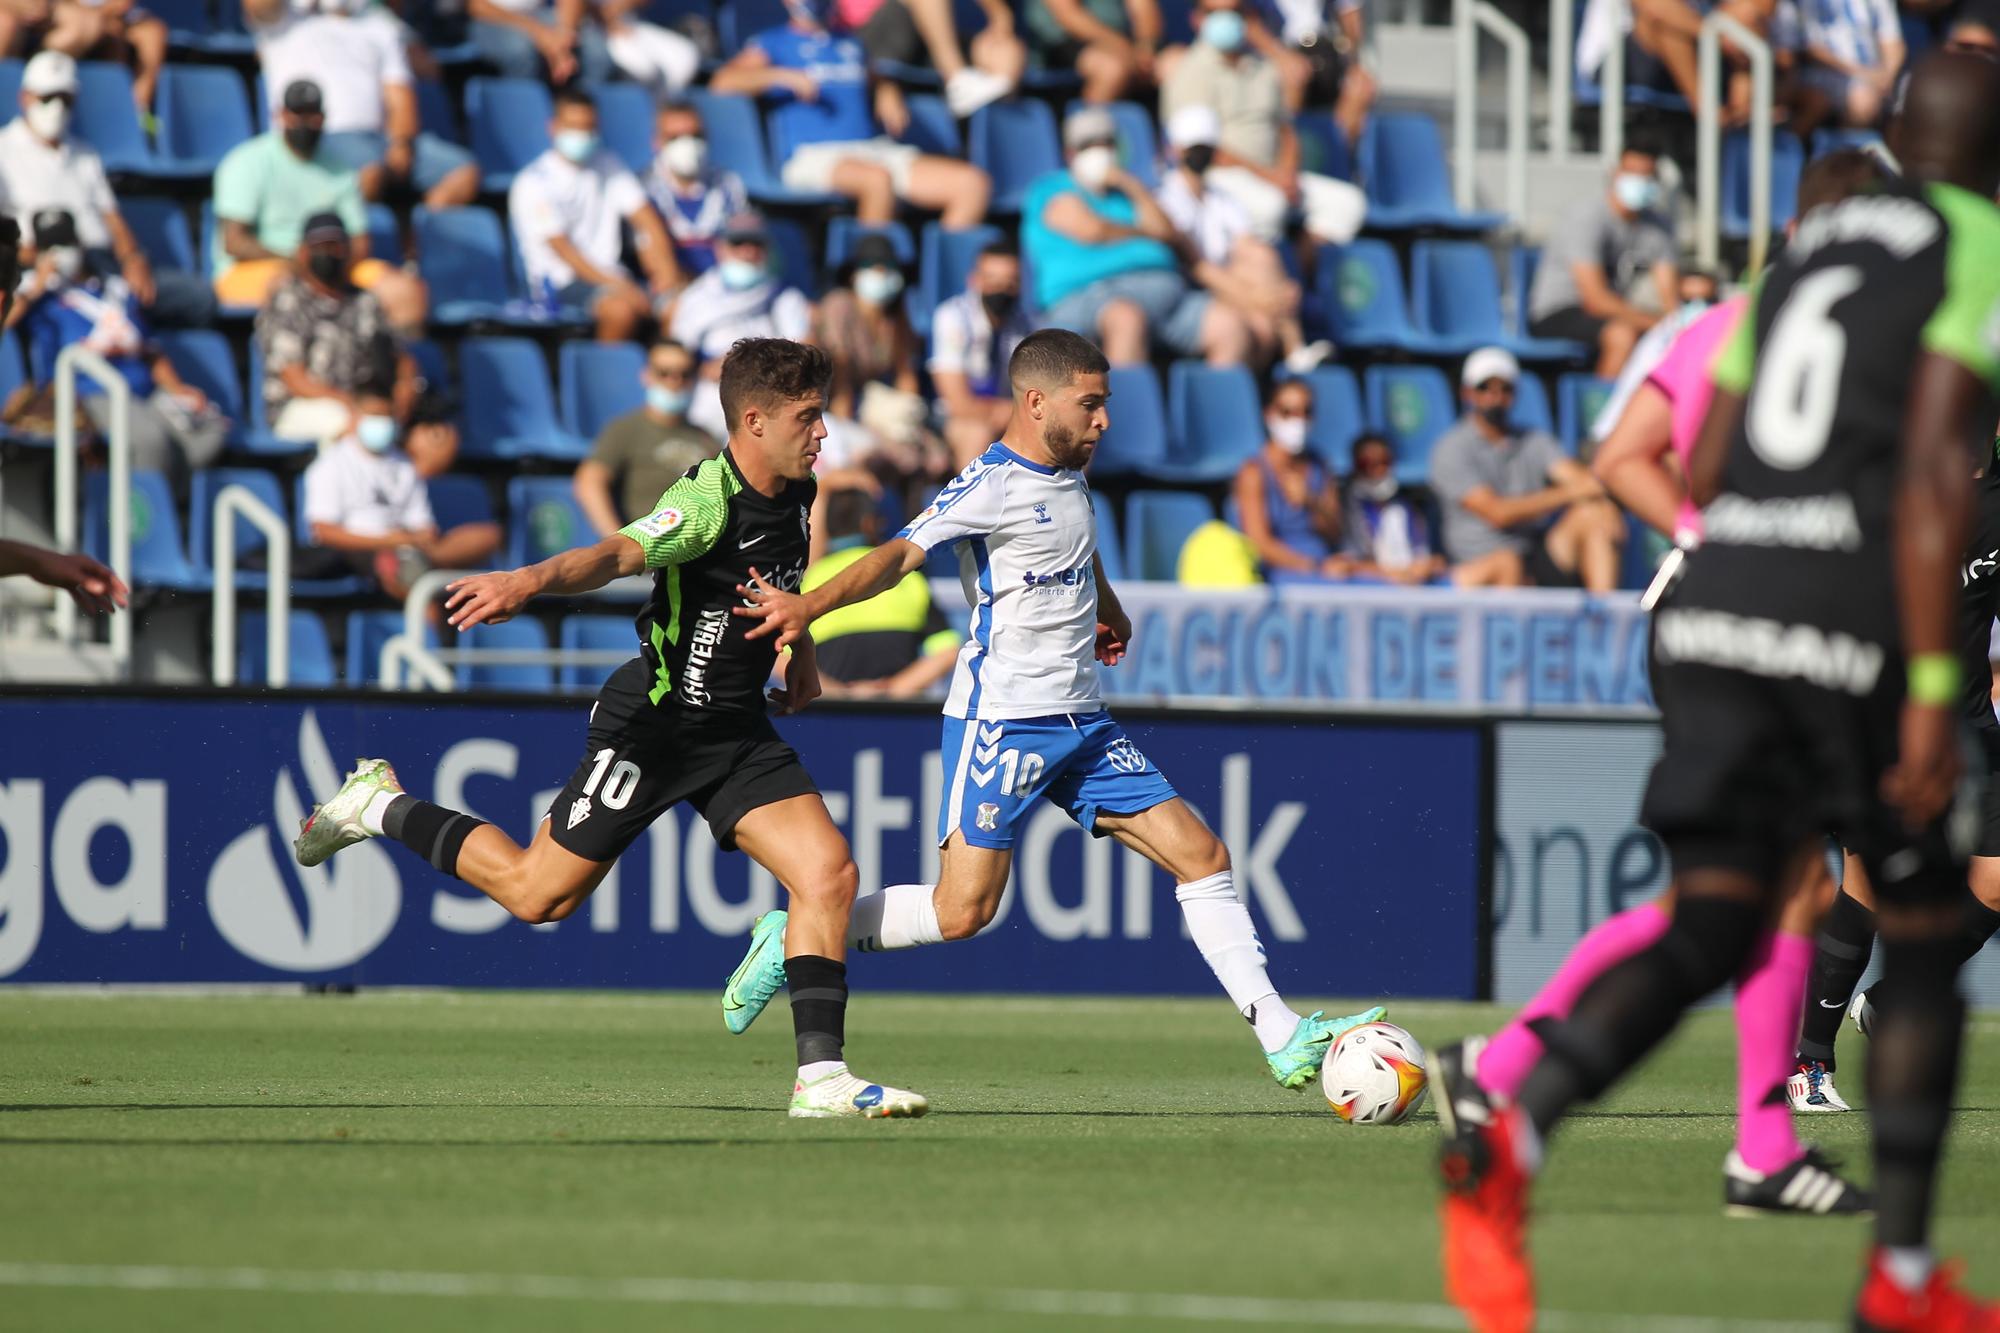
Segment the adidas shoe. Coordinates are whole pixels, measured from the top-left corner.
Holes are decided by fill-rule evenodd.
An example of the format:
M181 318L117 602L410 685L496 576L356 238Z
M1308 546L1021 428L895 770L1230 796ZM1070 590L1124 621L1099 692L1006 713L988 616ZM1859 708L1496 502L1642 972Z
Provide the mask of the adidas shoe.
M1849 1004L1846 1016L1858 1032L1864 1037L1870 1036L1874 1020L1874 1009L1867 989L1858 992Z
M1814 1216L1854 1216L1873 1212L1873 1195L1839 1176L1836 1162L1815 1148L1808 1148L1802 1157L1775 1173L1763 1174L1750 1169L1732 1148L1724 1164L1724 1211L1727 1216L1742 1218L1787 1214Z
M340 849L373 836L362 824L361 817L376 795L385 791L400 794L402 790L392 767L385 759L361 759L331 799L315 807L303 822L294 843L295 857L301 866L318 866Z
M868 1082L854 1075L843 1067L807 1083L796 1082L788 1114L792 1118L915 1118L923 1116L928 1110L928 1100L920 1094Z
M1833 1071L1824 1061L1800 1061L1787 1081L1786 1092L1788 1102L1793 1112L1808 1113L1848 1112L1852 1109L1840 1095L1833 1082Z
M1891 1278L1879 1248L1871 1253L1866 1278L1856 1301L1852 1326L1856 1333L2000 1333L2000 1307L1977 1300L1958 1287L1959 1267L1956 1263L1937 1266L1920 1291L1906 1291Z

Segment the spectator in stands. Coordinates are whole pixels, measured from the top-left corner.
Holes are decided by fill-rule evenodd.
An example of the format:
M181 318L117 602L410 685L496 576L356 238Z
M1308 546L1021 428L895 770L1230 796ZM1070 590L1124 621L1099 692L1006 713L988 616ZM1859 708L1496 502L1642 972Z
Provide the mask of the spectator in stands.
M655 160L646 182L649 197L666 222L681 272L692 278L708 271L715 263L715 242L729 219L749 210L748 192L739 174L712 161L699 110L686 102L669 102L660 108L656 123Z
M952 474L949 451L929 428L930 404L922 395L918 372L920 345L905 310L906 279L892 242L880 233L860 235L843 269L843 282L825 294L815 309L809 340L827 350L834 365L826 403L830 434L822 449L824 466L871 465L891 483L943 481Z
M769 235L762 216L748 212L730 220L716 244L716 265L691 283L675 307L669 333L673 340L696 352L702 361L701 376L689 414L690 421L720 439L727 433L718 390L722 359L737 340L750 337L776 337L803 341L811 325L811 304L803 293L785 283L773 266Z
M577 466L572 485L579 505L600 536L611 536L633 517L649 513L669 487L700 462L719 452L715 439L687 421L699 368L692 352L675 341L660 340L650 348L641 380L645 393L645 405L607 423L594 442L590 456Z
M929 155L895 138L908 127L909 110L896 83L871 78L864 49L856 39L829 33L804 0L789 7L791 23L758 33L712 78L712 92L746 94L776 100L772 132L789 150L780 168L783 185L798 192L833 192L855 200L858 220L872 225L894 221L898 199L940 214L945 228L966 228L984 221L992 185L984 170L952 158Z
M874 65L886 62L915 66L929 65L942 78L947 105L956 117L967 117L980 108L1009 94L1019 83L1026 67L1027 50L1015 32L1013 11L1004 0L978 0L986 24L968 44L962 43L950 0L836 0L834 7L839 26L857 38Z
M1252 351L1249 330L1237 313L1205 292L1191 289L1182 275L1181 236L1142 184L1118 165L1116 127L1108 110L1087 106L1074 111L1065 122L1064 137L1069 167L1033 182L1024 201L1022 236L1045 325L1069 328L1099 339L1113 366L1148 362L1153 342L1180 355L1205 357L1211 365L1242 365Z
M301 79L286 87L276 128L236 146L223 159L214 177L215 239L212 256L215 292L224 305L260 307L291 269L307 219L329 211L338 215L351 239L347 249L354 262L349 281L372 292L393 326L412 329L421 325L428 301L422 281L368 255L365 207L356 175L323 147L324 104L318 83Z
M962 468L1000 437L1012 412L1012 397L1006 370L1014 350L1034 329L1021 304L1021 259L1012 241L997 240L984 247L974 261L966 290L941 302L933 315L928 370L946 419L946 439L956 465Z
M1571 339L1597 348L1597 376L1614 380L1640 336L1678 303L1676 235L1657 174L1657 154L1649 144L1636 140L1626 145L1606 196L1566 214L1544 248L1530 293L1530 332L1538 338Z
M1947 49L1958 51L1974 51L2000 58L2000 13L1991 5L1968 6L1957 10L1945 32L1943 44Z
M701 51L694 41L680 32L635 18L646 10L646 0L596 0L596 16L604 27L606 48L611 60L625 76L646 88L657 101L675 97L696 81L700 69Z
M912 571L889 590L866 602L843 608L813 622L811 630L818 652L822 686L829 696L912 698L926 693L952 673L961 641L931 598L928 580L921 569ZM833 494L824 505L822 525L829 533L828 552L808 566L800 590L813 590L871 551L882 536L881 507L862 491L844 490Z
M1270 583L1311 582L1345 578L1353 561L1338 551L1342 519L1341 497L1333 474L1308 451L1307 434L1313 410L1313 393L1304 380L1278 380L1266 396L1264 448L1241 465L1232 485L1239 523Z
M185 383L153 342L137 297L122 277L105 278L92 271L73 216L63 208L40 211L33 219L33 265L6 322L19 323L37 376L51 376L59 353L69 346L82 345L106 359L130 386L129 433L132 467L165 473L182 493L189 470L207 467L221 452L229 423L216 412L199 389ZM111 433L110 398L94 379L80 376L77 383L82 406L102 439Z
M480 171L470 151L422 129L414 81L400 25L373 11L366 16L331 5L299 11L283 0L244 0L245 16L254 35L273 115L283 110L277 99L303 80L323 90L320 154L327 160L356 173L364 199L401 201L419 195L425 208L438 209L464 206L477 200Z
M1034 65L1045 70L1074 70L1083 80L1082 99L1094 103L1112 102L1129 92L1142 92L1156 77L1155 65L1162 37L1162 20L1157 0L1024 0L1022 20Z
M22 221L56 208L70 213L91 266L103 272L114 268L156 321L173 324L204 324L214 316L215 300L197 274L154 273L121 213L99 154L71 131L79 85L76 62L68 55L45 50L28 61L22 73L21 114L0 130L0 209Z
M556 0L552 7L544 7L540 0L468 0L469 36L485 61L510 78L543 79L559 87L580 76L585 83L599 83L609 79L613 65L603 28L590 20L588 0Z
M1446 573L1446 559L1435 551L1426 504L1401 485L1395 471L1395 447L1382 435L1370 433L1358 438L1353 447L1354 471L1346 483L1343 525L1346 551L1352 560L1351 575L1407 585L1421 585Z
M1326 0L1269 0L1247 10L1249 42L1276 65L1284 85L1286 105L1290 110L1329 108L1348 145L1358 144L1377 93L1377 82L1363 61L1365 38L1363 0L1334 0L1330 23ZM1266 17L1269 10L1278 22L1274 35Z
M1857 4L1840 0L1788 0L1794 29L1788 35L1795 46L1799 64L1795 84L1792 127L1803 137L1827 122L1846 127L1874 127L1883 116L1890 90L1907 52L1896 5L1889 0L1862 0Z
M1710 10L1724 12L1762 37L1773 38L1784 0L1633 0L1587 0L1578 31L1575 66L1581 79L1597 80L1612 41L1625 44L1624 75L1627 86L1677 93L1691 105L1699 104L1698 41L1703 20ZM1740 124L1749 115L1751 84L1747 71L1748 55L1726 38L1721 45L1728 77L1723 116L1725 124Z
M151 121L159 77L169 49L168 23L129 0L7 0L0 4L0 57L27 56L43 52L63 55L75 60L101 60L131 67L133 100L143 123Z
M352 422L305 470L304 513L314 547L339 554L354 571L373 576L391 598L400 601L425 569L481 566L496 553L502 536L498 523L467 523L440 534L432 512L424 479L401 447L395 407L401 358L387 338L377 338L363 352L354 385Z
M374 293L356 287L349 276L353 266L349 232L339 215L328 211L307 219L289 275L275 285L269 301L256 317L255 332L265 365L261 390L271 431L282 439L321 442L332 440L351 430L358 409L356 391L367 365L368 350L388 328L385 313Z
M1617 586L1621 546L1626 536L1622 515L1587 469L1562 453L1558 442L1544 431L1517 431L1511 419L1520 366L1504 349L1489 347L1474 352L1464 363L1461 379L1467 414L1436 441L1431 461L1430 480L1443 508L1444 549L1452 564L1450 576L1456 586L1583 586L1593 592L1609 592Z
M1161 123L1170 128L1182 113L1198 108L1217 118L1217 137L1211 140L1213 166L1205 175L1210 188L1237 201L1247 213L1256 236L1273 243L1283 238L1292 206L1303 206L1308 231L1323 241L1345 244L1358 232L1366 208L1364 192L1347 182L1299 170L1300 143L1286 108L1278 67L1250 47L1242 0L1200 0L1196 10L1197 38L1191 45L1173 50L1161 57Z
M1171 162L1159 191L1159 204L1191 249L1193 278L1242 318L1249 331L1255 360L1263 363L1281 350L1290 369L1301 373L1324 361L1334 350L1330 341L1305 342L1300 315L1302 293L1285 269L1279 250L1257 234L1247 211L1237 198L1213 188L1214 178L1224 170L1213 165L1220 131L1219 118L1208 106L1190 105L1179 108L1165 127Z
M654 301L670 303L686 285L665 228L635 175L601 142L597 106L583 90L565 89L556 93L550 130L551 146L515 176L508 194L508 212L530 292L542 303L592 317L601 341L626 341L654 311ZM623 224L631 226L651 297L622 265Z

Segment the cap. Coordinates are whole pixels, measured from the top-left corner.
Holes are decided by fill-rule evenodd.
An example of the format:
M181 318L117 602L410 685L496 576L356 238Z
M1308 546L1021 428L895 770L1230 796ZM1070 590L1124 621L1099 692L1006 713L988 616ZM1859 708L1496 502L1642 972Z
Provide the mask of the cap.
M1472 388L1495 378L1511 383L1518 381L1520 370L1516 357L1502 348L1489 346L1475 351L1467 358L1462 369L1461 380L1462 387Z
M762 215L753 211L746 211L732 216L725 225L722 235L724 240L732 243L751 242L768 243L768 230Z
M321 88L316 82L308 79L299 79L288 84L284 90L282 104L284 111L304 115L324 114L323 100Z
M1084 106L1073 112L1066 118L1063 129L1063 140L1065 148L1073 151L1082 145L1096 142L1115 141L1117 134L1116 122L1108 110L1095 106Z
M64 93L74 95L79 91L79 79L77 63L72 56L53 50L42 50L28 61L22 73L20 86L23 91L38 97Z
M848 256L848 263L856 269L875 266L901 268L901 261L889 237L880 233L865 233L857 239Z
M345 241L350 238L345 224L336 212L326 211L311 215L305 222L301 236L302 244L310 245L328 241Z
M1188 105L1177 110L1167 121L1166 134L1169 143L1175 150L1204 145L1215 146L1219 141L1221 127L1218 114L1210 107L1199 105Z
M34 213L32 219L32 230L37 248L74 247L79 244L74 217L69 210L62 208L45 208Z

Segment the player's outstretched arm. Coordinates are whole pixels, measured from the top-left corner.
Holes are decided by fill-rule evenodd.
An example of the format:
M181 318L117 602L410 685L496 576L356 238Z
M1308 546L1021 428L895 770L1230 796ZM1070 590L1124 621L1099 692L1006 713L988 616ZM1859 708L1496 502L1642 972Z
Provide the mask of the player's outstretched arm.
M747 603L734 609L734 614L762 622L746 632L745 637L752 639L776 635L776 647L789 647L807 633L812 621L836 609L867 600L891 588L923 563L927 552L914 543L899 537L883 544L810 593L788 593L769 584L753 566L750 584L737 587Z
M22 574L42 584L69 592L83 610L98 613L107 613L128 603L129 590L113 571L91 557L80 553L67 555L16 541L0 541L0 576Z
M597 590L616 578L641 572L646 566L645 551L636 540L619 533L588 547L572 549L527 567L472 576L447 584L449 623L461 632L479 623L498 624L512 618L537 595L574 595Z

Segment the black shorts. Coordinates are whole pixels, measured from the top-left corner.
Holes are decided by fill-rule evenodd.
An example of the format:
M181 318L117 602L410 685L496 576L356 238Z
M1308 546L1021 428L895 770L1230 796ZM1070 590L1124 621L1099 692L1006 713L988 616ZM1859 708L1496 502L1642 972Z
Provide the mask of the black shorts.
M889 61L917 67L930 67L932 63L929 49L903 0L883 0L875 12L854 34L872 62Z
M1524 555L1524 574L1533 586L1543 588L1580 588L1584 585L1580 572L1563 570L1548 551L1546 532L1535 539Z
M1974 775L1982 781L1979 806L1980 823L1972 854L1979 857L2000 857L2000 732L1982 728L1977 731L1978 746L1975 751L1984 757L1984 770Z
M1580 306L1565 306L1531 321L1529 332L1534 338L1565 340L1585 343L1595 347L1598 342L1606 321L1590 314Z
M685 800L706 818L718 846L733 851L737 822L752 809L818 791L795 751L780 737L768 717L703 717L672 706L656 707L647 698L649 676L644 661L636 659L613 674L592 709L584 757L549 811L555 842L591 862L612 862L665 811Z

